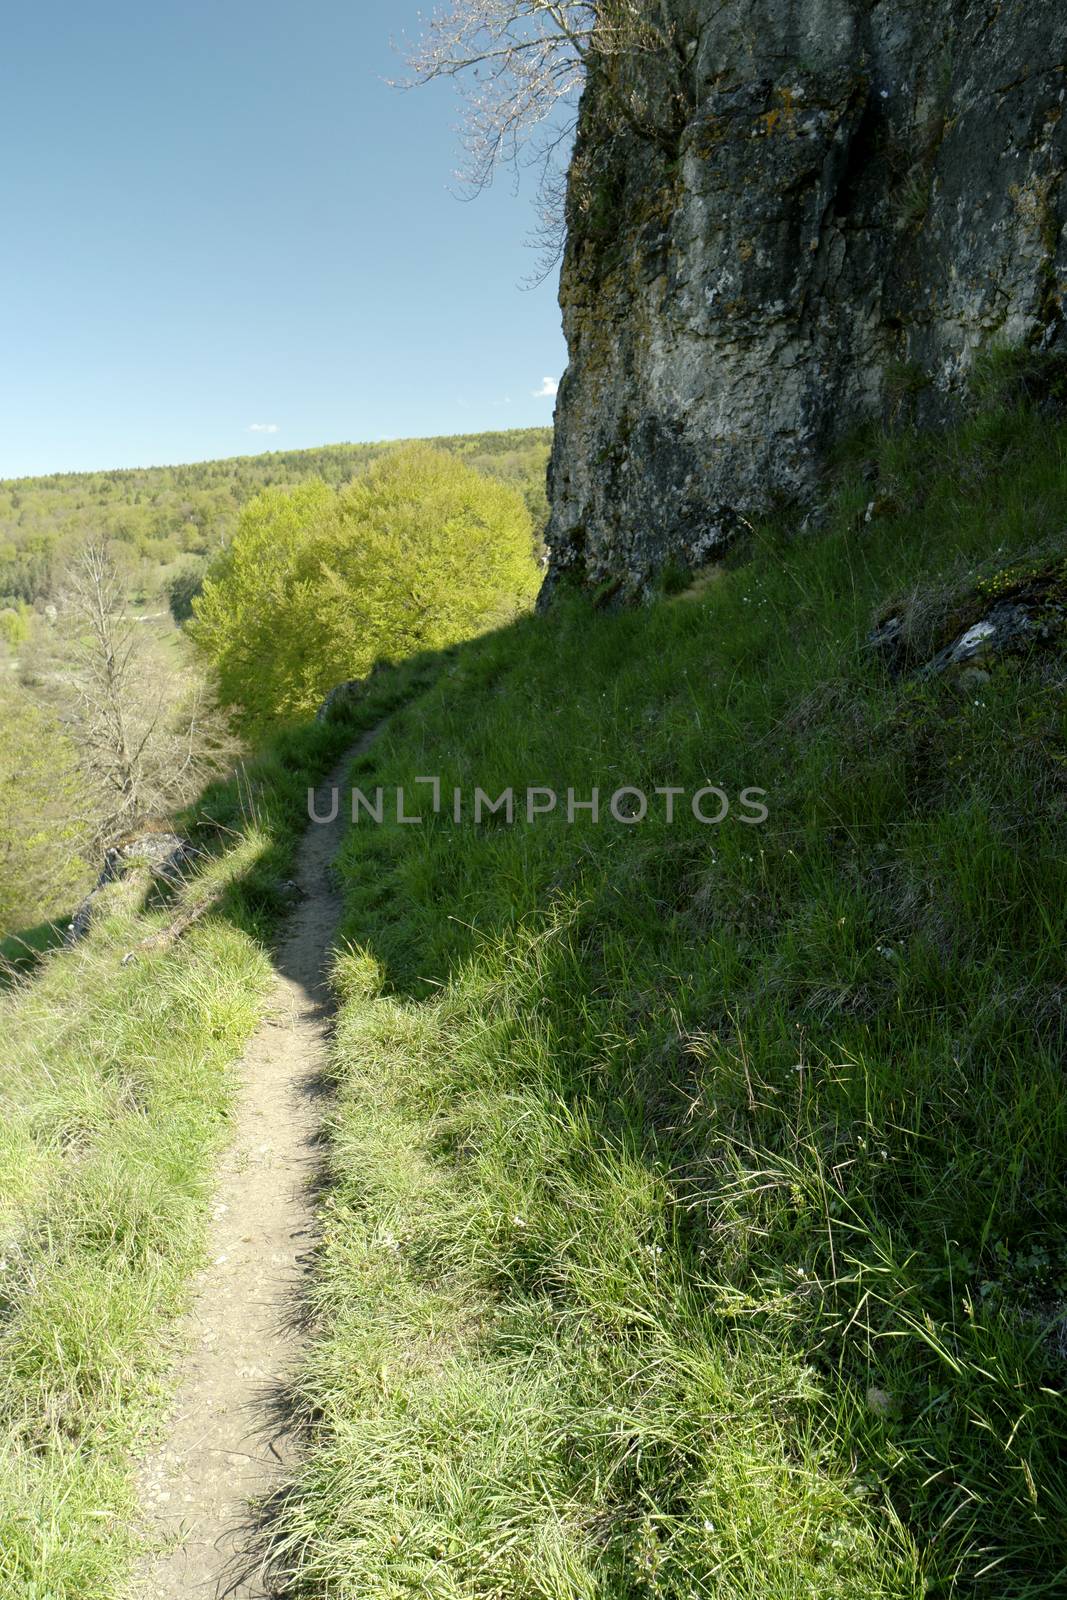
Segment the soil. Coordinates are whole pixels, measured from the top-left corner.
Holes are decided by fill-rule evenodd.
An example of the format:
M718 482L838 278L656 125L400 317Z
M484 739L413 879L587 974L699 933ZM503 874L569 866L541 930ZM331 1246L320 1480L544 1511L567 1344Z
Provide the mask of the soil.
M242 1059L233 1137L220 1169L212 1215L208 1263L195 1284L177 1393L162 1443L142 1466L140 1486L152 1554L142 1562L131 1594L141 1600L231 1597L235 1600L260 1600L275 1593L255 1554L256 1534L272 1496L282 1490L300 1453L300 1435L287 1402L287 1385L302 1350L304 1305L315 1244L313 1185L320 1167L323 1077L333 1005L324 970L342 906L330 869L345 826L344 806L333 823L310 826L300 846L295 873L300 899L283 927L275 959L276 978L268 1012ZM353 758L377 736L375 729L350 750L318 791L316 815L328 812L330 787L342 788Z

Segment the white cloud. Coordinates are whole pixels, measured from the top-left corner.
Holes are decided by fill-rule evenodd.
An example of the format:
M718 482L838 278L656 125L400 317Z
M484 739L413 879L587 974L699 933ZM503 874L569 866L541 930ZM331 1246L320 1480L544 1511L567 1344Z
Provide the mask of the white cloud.
M546 375L543 380L542 387L538 390L532 392L535 398L555 398L558 391L558 380Z
M248 426L247 431L251 433L272 434L276 434L279 430L279 425L275 423L254 423Z

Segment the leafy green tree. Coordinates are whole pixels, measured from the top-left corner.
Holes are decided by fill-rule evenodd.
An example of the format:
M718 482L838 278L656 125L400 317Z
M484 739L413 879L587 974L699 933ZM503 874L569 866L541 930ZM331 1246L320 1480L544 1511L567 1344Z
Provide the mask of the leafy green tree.
M269 490L246 505L231 546L215 562L194 605L193 636L217 671L223 700L240 708L246 727L311 711L335 682L364 675L377 659L443 647L472 635L530 603L538 586L530 514L519 490L485 477L453 456L422 446L391 452L372 464L366 475L338 492L317 481L293 490Z
M176 623L183 624L193 616L193 602L201 592L205 570L205 562L188 558L169 581L166 592L170 611Z
M84 885L87 869L80 852L85 842L85 831L75 819L81 809L75 752L57 719L15 687L0 691L0 716L5 734L0 744L0 934L12 933L67 909Z
M296 571L300 554L317 530L335 514L336 493L321 481L312 481L291 489L271 488L252 498L243 509L233 541L212 563L200 594L194 601L190 635L215 669L222 703L242 708L246 724L255 725L300 708L307 697L298 659L303 652L296 634L308 622L308 598L296 589Z

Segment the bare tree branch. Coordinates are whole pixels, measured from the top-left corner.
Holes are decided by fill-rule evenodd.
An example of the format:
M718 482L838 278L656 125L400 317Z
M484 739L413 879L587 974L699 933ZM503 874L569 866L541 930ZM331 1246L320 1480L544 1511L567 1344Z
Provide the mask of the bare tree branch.
M540 238L555 259L561 250L564 176L560 161L573 136L578 95L589 74L596 73L607 103L619 125L673 154L693 100L690 72L699 42L673 20L666 0L454 0L432 14L417 45L407 53L415 84L446 78L458 82L466 106L462 136L467 158L461 176L474 194L488 185L501 165L538 167L542 227Z
M153 657L145 637L129 614L129 595L119 570L105 546L89 545L70 567L63 592L63 612L70 641L64 720L77 751L83 780L86 812L99 842L107 842L145 817L168 810L190 798L208 776L226 765L235 748L226 724L199 681L190 685L181 672L168 671Z

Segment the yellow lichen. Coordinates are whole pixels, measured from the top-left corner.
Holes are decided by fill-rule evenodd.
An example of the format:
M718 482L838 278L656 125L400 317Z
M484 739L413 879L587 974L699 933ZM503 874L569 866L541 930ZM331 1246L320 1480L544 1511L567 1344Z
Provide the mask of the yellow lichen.
M763 133L769 135L782 128L790 138L796 138L796 128L797 110L795 93L791 88L783 87L775 91L779 104L760 116L757 120L762 125Z

